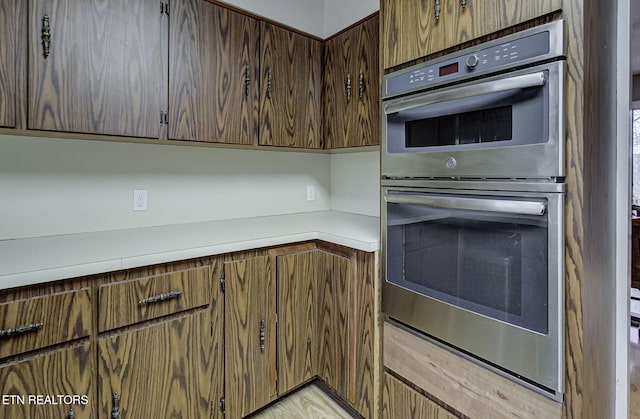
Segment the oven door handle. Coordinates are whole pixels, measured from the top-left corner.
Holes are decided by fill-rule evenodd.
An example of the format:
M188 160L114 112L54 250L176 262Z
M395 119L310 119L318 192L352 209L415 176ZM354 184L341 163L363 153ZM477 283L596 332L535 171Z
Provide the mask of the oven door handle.
M488 94L512 90L543 86L546 82L544 72L535 73L512 77L455 88L444 91L402 99L384 106L384 113L387 115L422 106Z
M493 212L500 213L541 216L545 214L546 210L546 204L541 202L492 199L478 198L452 197L397 194L387 194L384 198L386 203L421 205L442 208Z

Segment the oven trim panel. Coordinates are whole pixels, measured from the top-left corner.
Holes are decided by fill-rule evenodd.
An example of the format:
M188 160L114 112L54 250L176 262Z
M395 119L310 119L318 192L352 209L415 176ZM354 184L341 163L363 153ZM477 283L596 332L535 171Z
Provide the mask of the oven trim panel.
M462 352L465 356L502 374L557 401L561 401L564 389L564 224L564 192L516 192L509 190L497 192L489 188L481 190L448 189L383 186L381 196L382 248L381 252L382 292L382 311L392 319L401 322ZM549 260L548 310L549 322L547 334L538 333L475 313L422 295L388 282L386 277L387 235L387 210L385 198L389 190L394 191L464 195L484 195L531 198L545 198L548 202L548 238Z

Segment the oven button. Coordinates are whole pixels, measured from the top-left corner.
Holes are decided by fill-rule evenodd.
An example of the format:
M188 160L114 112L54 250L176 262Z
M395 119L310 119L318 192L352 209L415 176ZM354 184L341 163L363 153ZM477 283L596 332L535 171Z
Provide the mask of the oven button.
M446 168L449 169L453 169L457 166L457 162L455 158L453 157L448 157L445 163Z
M466 61L466 64L469 70L473 70L478 64L479 63L479 59L477 55L473 54L468 57Z

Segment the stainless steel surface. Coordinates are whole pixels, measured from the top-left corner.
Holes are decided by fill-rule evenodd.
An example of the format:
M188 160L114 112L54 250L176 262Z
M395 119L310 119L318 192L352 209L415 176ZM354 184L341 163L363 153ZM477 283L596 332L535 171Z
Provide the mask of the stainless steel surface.
M389 144L387 120L384 116L388 109L406 108L408 100L416 103L422 99L416 97L395 99L382 103L382 112L381 173L383 177L392 178L440 177L511 178L544 178L565 176L564 127L564 87L565 64L562 60L510 73L509 78L529 75L538 80L540 71L548 71L545 89L548 89L548 141L537 144L506 146L498 146L469 150L460 150L392 153L388 152ZM494 82L499 83L506 76L500 75L483 79L482 84ZM438 96L444 96L462 88L458 86L445 89ZM455 159L456 165L452 167L446 163L451 158Z
M385 115L399 112L421 106L437 103L478 96L485 94L502 92L505 91L540 86L545 85L545 78L544 73L540 72L505 78L497 78L492 81L458 87L456 86L428 94L408 97L394 100L383 105L383 111Z
M496 212L511 214L533 215L540 216L544 215L546 208L545 203L537 202L518 201L512 200L465 198L454 196L426 195L421 194L387 194L383 196L386 203L424 205L433 207Z
M384 186L382 190L382 208L381 213L382 233L381 271L385 277L382 287L382 310L391 318L403 323L470 355L477 361L491 363L512 379L524 378L551 390L547 391L536 388L547 396L560 401L564 390L564 320L563 316L564 294L564 220L563 213L564 193L518 192L506 189L498 194L495 190L476 190L403 187ZM501 198L546 199L548 223L548 332L544 334L531 331L460 308L414 292L389 282L386 277L387 241L387 207L385 199L390 191L405 193L438 193L449 192L456 195L489 195Z
M431 65L437 65L481 50L488 47L498 46L525 37L544 31L548 31L550 37L549 42L549 47L547 53L543 55L538 55L529 59L518 61L518 67L527 66L537 62L545 61L550 59L565 56L565 50L564 27L563 21L559 20L543 25L500 38L437 58L428 62ZM398 96L411 94L425 88L419 87L398 93L388 94L386 88L386 83L389 78L399 74L411 73L425 66L428 63L421 63L383 76L382 87L382 99L385 100ZM456 78L456 82L461 82L491 73L499 72L512 66L512 63L505 61L504 66L494 67L487 71L475 71L465 76ZM434 89L451 83L450 79L438 83L430 84L428 89Z
M539 192L562 193L566 192L567 188L566 183L559 183L554 179L524 180L518 180L470 179L446 179L442 178L434 179L415 179L406 178L402 179L381 179L381 186L427 188L421 190L427 190L434 191L445 190L454 191L465 190L467 194L487 193L485 191L516 192Z

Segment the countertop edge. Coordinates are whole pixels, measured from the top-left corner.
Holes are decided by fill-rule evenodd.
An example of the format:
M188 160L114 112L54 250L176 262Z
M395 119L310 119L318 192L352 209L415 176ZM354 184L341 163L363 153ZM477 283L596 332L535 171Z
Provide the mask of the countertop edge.
M312 240L320 240L367 252L374 252L380 249L379 224L376 217L331 211L317 211L319 212L273 216L266 219L255 218L201 223L206 228L230 225L234 228L245 223L250 227L259 221L270 223L274 220L288 226L280 231L276 228L274 232L250 234L242 233L238 241L212 239L211 244L199 242L191 246L160 251L152 251L146 252L143 246L133 254L115 258L107 257L103 260L95 257L79 256L70 264L43 263L44 269L25 269L0 276L0 290L115 271L119 270L222 254ZM47 240L47 246L55 244L57 239L62 243L75 243L72 237L67 236L11 240L3 242L5 246L28 247L29 240ZM200 223L193 223L184 226L185 230L198 228ZM92 240L99 240L102 233L91 233ZM77 246L83 246L84 235L80 233ZM182 226L159 226L179 230ZM351 231L352 222L358 226L355 230ZM75 249L70 249L66 253L73 253ZM105 236L115 232L104 232ZM297 222L297 226L289 227ZM314 222L315 218L321 221Z

